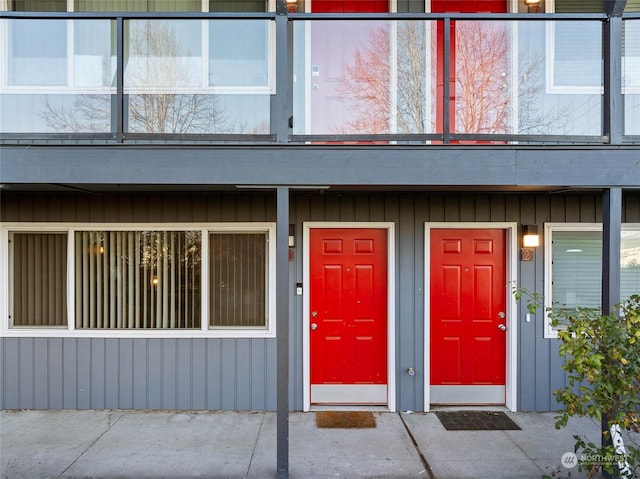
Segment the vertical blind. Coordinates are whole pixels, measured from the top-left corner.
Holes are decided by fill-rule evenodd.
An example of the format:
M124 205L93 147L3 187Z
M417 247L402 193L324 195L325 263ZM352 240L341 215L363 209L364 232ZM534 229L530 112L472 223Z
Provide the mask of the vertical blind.
M129 12L198 12L202 10L201 5L201 0L75 0L75 10L80 12L84 11Z
M75 303L76 329L104 328L115 329L187 329L200 328L201 320L200 294L201 272L201 247L200 232L194 231L93 231L89 232L77 232L75 236Z
M11 238L13 275L12 308L11 318L13 326L67 326L66 286L67 266L67 233L28 233L13 233Z
M9 3L9 11L28 11L51 12L56 12L54 11L63 12L67 10L67 0L11 0Z
M601 303L602 245L602 233L594 231L554 231L553 236L552 260L553 264L552 295L554 303L561 308L591 307L596 309ZM621 246L621 301L627 299L634 294L640 294L640 231L623 231Z
M211 327L267 327L266 305L267 278L266 273L266 233L248 233L230 234L214 233L209 235L210 267L210 318L209 323Z

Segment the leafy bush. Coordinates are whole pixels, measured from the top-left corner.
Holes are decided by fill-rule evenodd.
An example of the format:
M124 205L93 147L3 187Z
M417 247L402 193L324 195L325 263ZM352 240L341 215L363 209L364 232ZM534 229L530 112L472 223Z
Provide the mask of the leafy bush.
M604 416L608 423L609 431L603 432L611 444L611 432L619 427L625 442L626 454L621 454L621 450L612 444L605 447L587 442L576 435L575 451L580 457L580 470L586 470L589 477L595 476L601 468L610 474L626 478L636 477L635 473L640 467L640 445L638 441L640 430L640 295L635 295L616 307L619 314L604 314L598 309L580 307L573 310L558 308L547 308L548 317L554 327L565 326L557 332L560 341L559 354L566 359L562 369L568 373L568 387L553 391L557 401L566 407L556 418L556 429L566 426L571 415L586 416L601 421ZM516 300L526 296L529 312L533 313L542 306L542 299L538 294L515 289Z

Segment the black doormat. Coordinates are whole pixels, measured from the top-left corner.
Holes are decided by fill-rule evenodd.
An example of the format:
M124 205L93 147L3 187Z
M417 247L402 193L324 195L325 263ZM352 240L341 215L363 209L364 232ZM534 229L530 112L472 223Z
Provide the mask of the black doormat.
M376 428L376 423L375 418L371 412L363 411L320 411L316 413L316 423L318 428Z
M520 427L503 412L483 411L436 411L436 414L444 427L448 430L520 430Z

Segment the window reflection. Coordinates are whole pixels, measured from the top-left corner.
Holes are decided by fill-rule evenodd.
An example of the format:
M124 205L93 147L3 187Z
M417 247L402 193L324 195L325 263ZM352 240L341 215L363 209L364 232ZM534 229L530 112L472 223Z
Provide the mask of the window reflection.
M8 85L41 86L67 85L67 22L52 20L31 20L29 21L14 21L10 23L9 70Z

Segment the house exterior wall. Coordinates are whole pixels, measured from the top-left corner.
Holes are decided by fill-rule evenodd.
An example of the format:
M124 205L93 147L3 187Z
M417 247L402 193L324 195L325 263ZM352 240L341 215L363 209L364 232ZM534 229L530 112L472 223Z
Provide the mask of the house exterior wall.
M0 409L100 409L104 408L171 409L274 410L276 406L276 338L153 338L152 332L145 338L0 337ZM291 194L290 221L295 227L297 242L290 268L290 409L303 409L302 297L295 294L294 284L303 282L302 224L311 221L350 222L391 222L395 224L396 386L396 406L402 410L422 410L424 399L424 296L425 222L512 222L542 225L546 222L600 222L602 218L601 193L565 193L339 192L302 191ZM39 193L3 193L0 216L5 222L102 222L125 223L167 222L176 223L273 221L276 213L275 195L268 193L129 193L125 194ZM546 411L558 408L551 391L566 384L555 339L544 339L542 314L529 323L524 322L525 308L518 306L518 333L518 411ZM517 262L519 286L542 293L544 289L544 252L542 246L537 249L534 262ZM640 193L625 192L622 222L640 224ZM415 377L405 374L408 367L416 369Z

